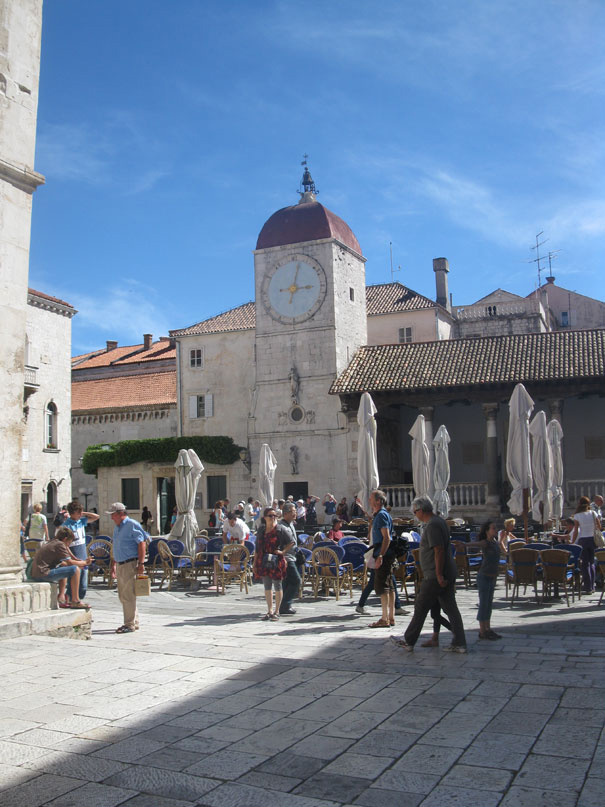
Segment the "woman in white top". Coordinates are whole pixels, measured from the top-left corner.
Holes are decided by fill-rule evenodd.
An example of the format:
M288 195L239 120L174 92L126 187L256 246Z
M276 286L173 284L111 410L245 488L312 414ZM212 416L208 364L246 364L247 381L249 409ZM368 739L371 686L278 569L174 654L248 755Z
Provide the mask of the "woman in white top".
M498 539L501 551L501 555L506 556L508 552L508 546L511 540L519 540L512 531L515 526L515 518L509 518L504 520L504 529L500 530L498 534Z
M572 542L582 546L582 552L580 558L583 587L585 593L593 593L595 586L595 565L594 560L595 546L594 535L595 527L601 530L601 523L595 512L590 509L590 499L584 495L579 501L577 511L573 516L574 524L571 537Z
M30 518L28 538L32 539L49 541L47 521L46 517L42 513L42 506L39 502L33 505L33 511Z

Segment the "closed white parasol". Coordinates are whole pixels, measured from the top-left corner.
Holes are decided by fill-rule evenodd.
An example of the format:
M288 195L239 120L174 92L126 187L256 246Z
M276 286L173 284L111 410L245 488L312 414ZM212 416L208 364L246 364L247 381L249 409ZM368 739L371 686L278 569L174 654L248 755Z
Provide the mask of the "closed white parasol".
M433 502L435 512L444 518L448 517L450 505L450 499L447 489L450 478L449 449L450 436L445 426L441 424L433 441L435 453L434 480L434 493Z
M514 516L523 514L526 523L531 493L532 481L529 430L529 418L534 406L534 402L520 382L515 388L509 402L509 426L506 463L507 474L512 487L511 496L507 503L510 511Z
M177 509L177 517L170 533L170 537L183 541L187 554L193 555L195 551L195 539L198 529L198 525L194 510L195 499L198 483L204 467L194 450L180 449L175 466L176 471L175 488L175 494Z
M412 437L411 455L412 457L412 466L413 484L415 496L422 496L429 495L430 481L430 456L429 449L426 443L426 435L425 420L424 416L419 414L408 434Z
M277 464L275 457L267 443L263 443L261 447L259 462L259 499L263 507L271 506L274 498L274 483Z
M552 508L552 493L551 489L552 467L552 459L550 446L547 433L546 417L544 411L538 411L532 420L529 427L532 441L532 469L534 485L532 515L535 521L539 521L542 525L550 519Z
M365 513L370 513L369 495L371 491L379 487L379 479L377 459L377 428L375 417L377 410L369 393L364 392L361 397L357 418L359 427L358 450L358 474L361 487L358 495Z

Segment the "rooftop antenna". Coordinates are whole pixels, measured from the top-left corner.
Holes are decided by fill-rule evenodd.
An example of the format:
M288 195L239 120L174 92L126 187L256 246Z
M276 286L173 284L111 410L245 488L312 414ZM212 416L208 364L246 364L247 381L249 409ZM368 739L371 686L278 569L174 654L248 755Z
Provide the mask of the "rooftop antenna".
M544 239L544 240L540 242L539 239L544 233L542 231L536 235L536 245L531 247L532 250L536 250L537 257L528 262L537 263L538 275L538 289L541 285L541 261L545 260L544 256L540 256L539 247L548 241L548 239Z
M390 254L390 264L391 282L394 282L394 275L401 272L401 267L399 264L397 269L395 270L393 266L393 258L392 243L390 240L389 244Z

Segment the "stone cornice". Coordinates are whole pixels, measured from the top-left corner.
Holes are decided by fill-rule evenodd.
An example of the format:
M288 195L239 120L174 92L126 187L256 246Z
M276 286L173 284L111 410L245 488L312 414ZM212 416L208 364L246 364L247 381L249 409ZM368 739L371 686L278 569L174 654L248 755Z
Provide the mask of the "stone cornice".
M39 296L32 292L28 292L28 304L35 307L65 316L71 319L77 312L73 307L51 300L46 297Z
M27 193L32 194L41 185L45 183L45 176L27 168L19 168L9 163L4 160L0 159L0 179L8 182L19 189Z

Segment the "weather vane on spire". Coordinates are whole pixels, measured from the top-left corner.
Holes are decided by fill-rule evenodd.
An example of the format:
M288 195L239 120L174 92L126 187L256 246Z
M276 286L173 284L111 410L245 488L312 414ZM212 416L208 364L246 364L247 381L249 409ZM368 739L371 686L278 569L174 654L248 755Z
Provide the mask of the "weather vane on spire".
M309 201L314 200L315 195L319 193L316 187L309 170L307 160L309 155L305 152L301 164L304 168L303 176L301 182L302 190L298 191L301 197L301 201Z

